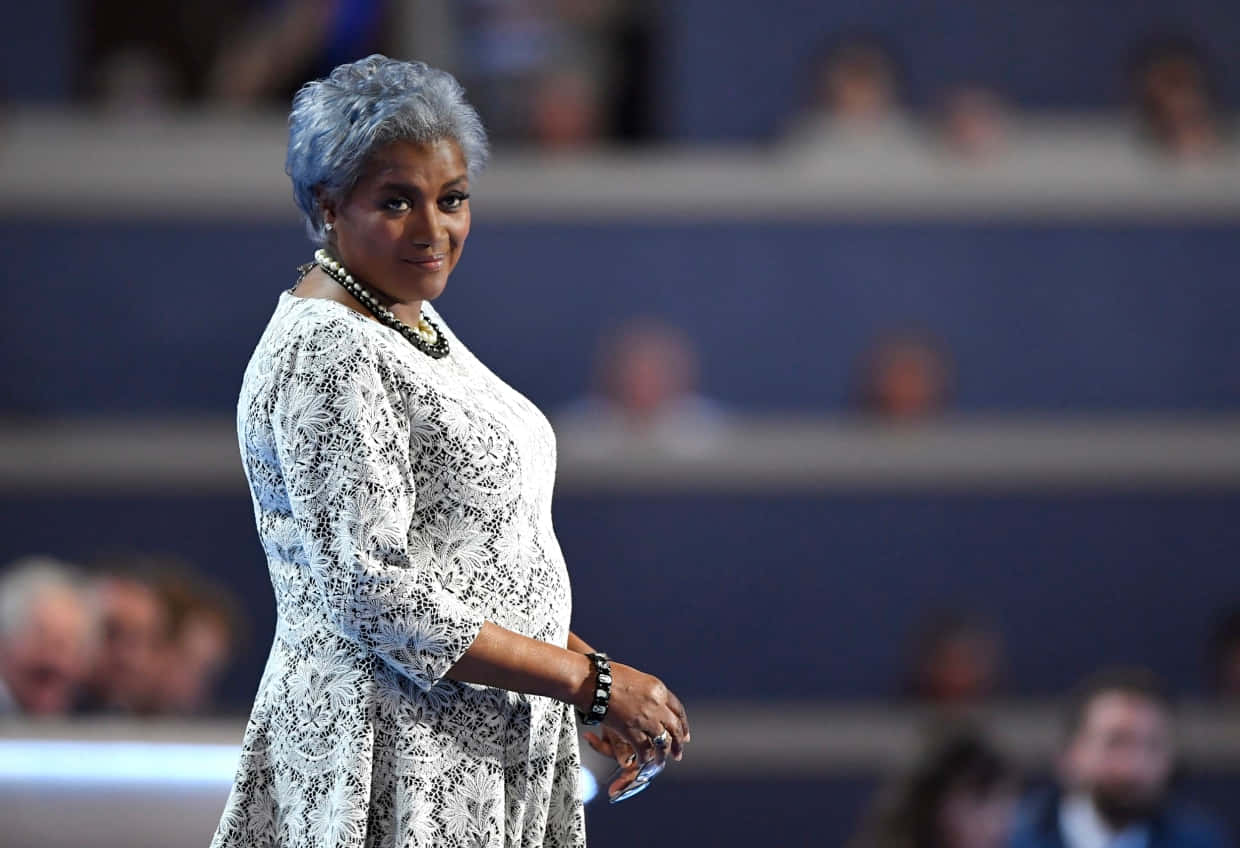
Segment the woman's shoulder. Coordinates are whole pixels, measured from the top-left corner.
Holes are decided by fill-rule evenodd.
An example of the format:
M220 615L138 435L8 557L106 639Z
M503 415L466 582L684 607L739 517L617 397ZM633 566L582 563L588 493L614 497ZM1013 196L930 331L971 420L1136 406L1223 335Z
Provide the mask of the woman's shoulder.
M340 339L350 339L369 346L374 344L388 328L341 302L327 298L294 295L290 289L280 293L274 322L280 326L279 340L296 345Z
M319 369L331 365L346 367L367 361L379 364L386 358L384 333L391 331L344 304L324 298L296 296L287 289L280 294L275 313L259 345L259 353L277 360L284 360L294 367Z

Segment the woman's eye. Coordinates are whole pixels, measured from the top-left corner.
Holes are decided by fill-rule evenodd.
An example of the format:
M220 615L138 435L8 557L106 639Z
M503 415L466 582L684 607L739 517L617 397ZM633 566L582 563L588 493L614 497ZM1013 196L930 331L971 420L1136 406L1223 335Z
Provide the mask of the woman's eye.
M446 196L440 202L440 206L447 211L453 211L459 209L469 197L469 194L457 192Z
M408 201L403 198L396 197L390 199L385 202L385 207L392 211L406 211L409 207Z

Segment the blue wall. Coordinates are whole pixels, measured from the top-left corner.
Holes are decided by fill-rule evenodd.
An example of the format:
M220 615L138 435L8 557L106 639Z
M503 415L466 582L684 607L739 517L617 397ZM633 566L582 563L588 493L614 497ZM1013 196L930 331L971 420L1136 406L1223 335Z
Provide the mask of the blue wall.
M879 34L894 47L906 68L910 99L916 106L930 103L948 86L970 81L993 85L1018 107L1068 109L1122 106L1129 101L1124 66L1132 46L1154 33L1168 30L1190 34L1205 45L1218 65L1225 100L1234 105L1240 100L1240 10L1232 0L1182 0L1178 2L1117 2L1113 0L1010 0L1006 2L927 0L769 0L759 4L744 0L680 0L664 5L665 27L662 45L662 125L668 137L696 141L750 140L768 137L808 100L810 57L828 37L858 31Z
M74 7L82 5L71 0L41 0L37 2L14 2L4 3L3 12L4 40L0 55L0 102L61 102L71 97L77 59L75 54L79 11Z
M599 332L634 314L658 314L684 327L703 351L706 391L731 405L754 410L832 410L849 406L857 362L877 333L913 323L942 336L958 364L957 407L967 410L1233 410L1240 407L1239 242L1235 225L745 222L487 223L481 213L464 258L439 306L458 333L495 371L551 410L583 391ZM1 412L15 414L174 411L232 412L242 370L281 290L311 253L297 225L154 222L26 222L0 220L0 243L10 284L0 288Z

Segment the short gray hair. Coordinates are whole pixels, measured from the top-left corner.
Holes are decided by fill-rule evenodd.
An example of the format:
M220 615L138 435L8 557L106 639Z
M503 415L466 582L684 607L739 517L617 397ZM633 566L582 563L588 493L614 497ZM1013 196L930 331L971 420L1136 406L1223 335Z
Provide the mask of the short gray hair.
M483 170L488 154L487 136L476 110L465 101L463 88L451 75L420 62L405 62L374 54L363 59L336 67L327 78L307 83L295 95L289 121L289 141L285 169L293 184L295 199L304 216L310 238L318 245L327 241L318 191L331 200L342 201L355 185L369 156L380 146L400 139L424 143L445 139L454 140L460 148L471 179Z
M0 639L6 639L26 624L29 613L42 598L49 594L60 594L71 595L86 609L87 605L84 592L81 572L73 566L48 556L27 556L11 563L0 572Z

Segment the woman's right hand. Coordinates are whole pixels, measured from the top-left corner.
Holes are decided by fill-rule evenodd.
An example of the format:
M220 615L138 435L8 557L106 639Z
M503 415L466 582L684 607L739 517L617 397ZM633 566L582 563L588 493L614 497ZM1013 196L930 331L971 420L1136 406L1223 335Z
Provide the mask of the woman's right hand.
M677 760L682 759L684 746L690 739L689 726L684 708L679 699L658 678L613 660L611 664L612 684L608 710L603 721L605 727L615 732L634 749L642 762L653 760L663 763L669 753ZM666 730L670 743L660 747L653 740Z

